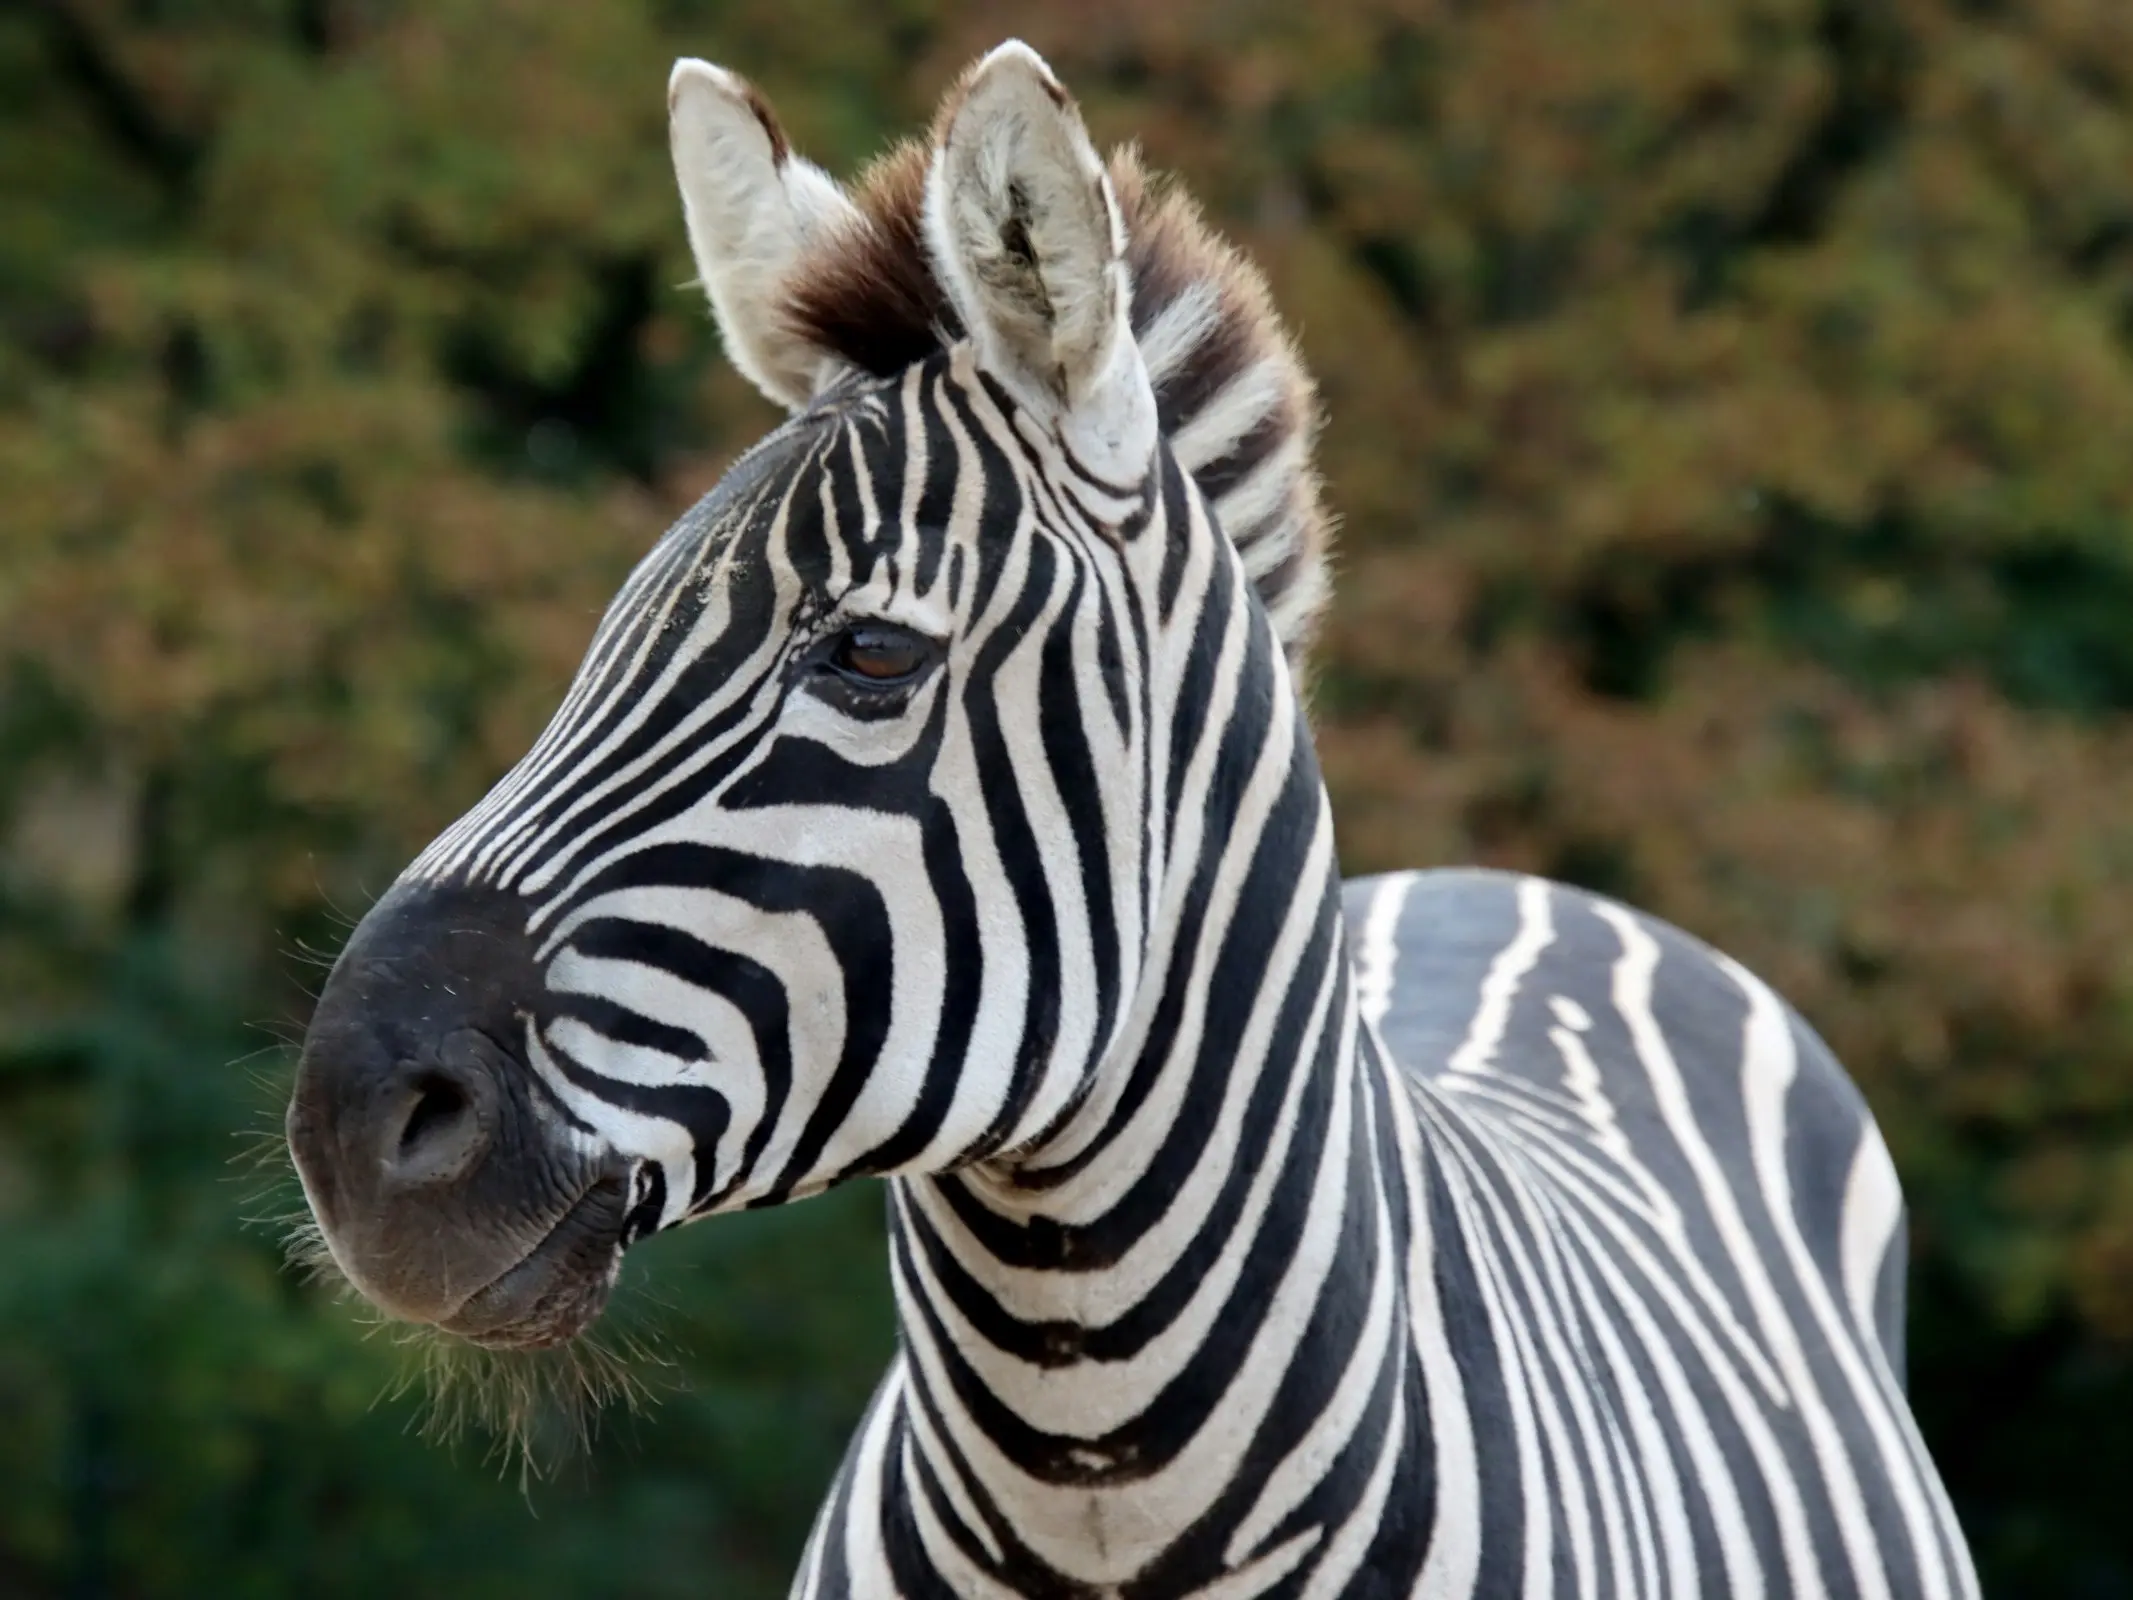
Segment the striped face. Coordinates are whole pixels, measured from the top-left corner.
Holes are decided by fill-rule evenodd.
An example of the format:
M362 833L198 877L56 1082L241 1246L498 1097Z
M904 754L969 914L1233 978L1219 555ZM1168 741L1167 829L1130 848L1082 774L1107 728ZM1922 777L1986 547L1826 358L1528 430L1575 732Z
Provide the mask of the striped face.
M1125 1013L1142 959L1154 877L1150 751L1164 746L1165 602L1220 542L1157 431L1155 395L1131 327L1124 226L1111 184L1068 101L1033 55L999 51L960 88L926 174L926 247L964 336L884 377L777 343L756 282L825 204L739 80L686 62L674 79L676 150L701 265L739 360L797 411L659 544L615 601L555 721L519 766L417 861L359 927L320 998L289 1116L290 1142L325 1239L347 1276L384 1309L497 1344L567 1339L596 1314L628 1240L710 1210L784 1201L857 1174L949 1170L1037 1143L1077 1106Z
M413 866L408 882L473 883L520 897L542 982L523 1039L530 1067L572 1121L643 1167L651 1223L804 1194L855 1174L948 1169L1037 1138L1075 1103L1116 1025L1142 942L1149 605L1144 494L1095 480L998 385L978 375L966 350L833 395L762 444L652 554L616 601L562 710L527 760Z

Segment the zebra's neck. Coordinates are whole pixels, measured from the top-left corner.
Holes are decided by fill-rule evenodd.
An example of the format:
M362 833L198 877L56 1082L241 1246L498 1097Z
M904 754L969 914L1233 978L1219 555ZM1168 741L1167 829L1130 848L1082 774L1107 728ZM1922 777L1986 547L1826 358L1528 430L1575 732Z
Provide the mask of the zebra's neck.
M1399 1150L1412 1142L1412 1113L1361 1030L1344 934L1330 817L1304 718L1272 661L1279 645L1233 581L1246 654L1227 679L1242 686L1213 734L1174 768L1202 804L1176 807L1144 980L1116 1044L1074 1120L1024 1163L891 1184L892 1263L905 1356L899 1440L880 1438L884 1470L903 1480L882 1504L906 1507L927 1562L986 1593L986 1577L1054 1574L1092 1596L1135 1575L1166 1593L1260 1566L1267 1582L1346 1529L1362 1488L1412 1443L1399 1419L1410 1366L1396 1266L1404 1261L1408 1203Z

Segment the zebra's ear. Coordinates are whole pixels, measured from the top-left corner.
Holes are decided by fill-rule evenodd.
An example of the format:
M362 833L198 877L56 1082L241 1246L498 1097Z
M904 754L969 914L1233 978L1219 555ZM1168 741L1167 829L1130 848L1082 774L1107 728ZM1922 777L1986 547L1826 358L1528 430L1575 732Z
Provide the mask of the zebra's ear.
M1155 400L1131 327L1125 226L1116 194L1074 104L1040 56L1017 40L993 50L970 70L943 107L927 179L925 218L927 243L942 284L975 343L980 364L1025 403L1051 412L1088 467L1120 481L1136 481L1155 444Z
M772 400L798 410L844 369L838 358L801 336L783 311L783 293L812 240L858 214L840 186L822 170L794 154L766 99L747 80L701 60L677 60L669 80L670 144L692 252L729 355L738 369Z

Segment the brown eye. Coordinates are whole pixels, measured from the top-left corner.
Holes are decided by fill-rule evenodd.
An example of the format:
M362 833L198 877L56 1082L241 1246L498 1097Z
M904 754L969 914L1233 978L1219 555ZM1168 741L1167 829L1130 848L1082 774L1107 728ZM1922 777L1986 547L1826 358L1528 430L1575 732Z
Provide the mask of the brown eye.
M847 629L836 639L828 660L839 673L872 687L890 687L915 677L931 657L931 642L903 629L881 624L860 624Z

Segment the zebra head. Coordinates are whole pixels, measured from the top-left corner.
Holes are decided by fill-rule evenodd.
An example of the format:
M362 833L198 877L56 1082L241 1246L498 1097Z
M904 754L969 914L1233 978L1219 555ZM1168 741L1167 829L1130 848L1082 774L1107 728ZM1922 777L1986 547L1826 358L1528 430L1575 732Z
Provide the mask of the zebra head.
M851 193L795 155L758 92L721 69L685 60L670 82L673 149L693 251L732 360L791 415L663 538L614 600L555 719L520 764L409 868L357 928L319 999L288 1115L289 1143L336 1264L379 1308L493 1345L567 1340L598 1314L628 1242L707 1212L795 1199L855 1176L1009 1168L1040 1151L1084 1109L1138 1002L1169 869L1172 818L1197 803L1189 786L1244 780L1186 758L1214 702L1293 708L1282 650L1300 645L1322 586L1309 387L1254 275L1178 197L1154 195L1129 156L1100 159L1071 100L1034 52L1009 43L968 71L925 140L890 155Z

